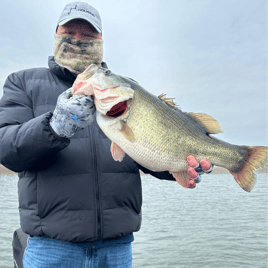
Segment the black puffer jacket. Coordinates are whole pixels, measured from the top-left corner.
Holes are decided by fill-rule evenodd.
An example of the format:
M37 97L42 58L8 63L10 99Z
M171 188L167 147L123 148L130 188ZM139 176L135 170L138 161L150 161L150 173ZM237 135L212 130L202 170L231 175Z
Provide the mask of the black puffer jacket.
M55 135L49 125L49 120L55 107L58 97L62 92L71 87L76 77L67 70L57 65L52 57L49 57L49 68L37 68L25 70L12 74L8 77L4 86L4 94L0 101L0 162L9 169L19 172L19 181L18 185L20 218L22 230L31 235L50 237L56 239L74 242L86 242L124 237L125 236L139 230L141 222L141 209L142 199L139 169L148 172L126 155L121 163L113 161L110 151L111 142L99 128L95 121L87 128L78 132L70 139L61 138ZM153 174L161 179L175 180L166 172Z

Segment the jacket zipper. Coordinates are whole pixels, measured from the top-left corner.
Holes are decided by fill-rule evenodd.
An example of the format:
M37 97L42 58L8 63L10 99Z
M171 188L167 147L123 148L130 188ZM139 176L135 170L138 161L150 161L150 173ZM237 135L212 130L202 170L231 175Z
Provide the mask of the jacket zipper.
M98 241L101 240L101 224L100 205L100 193L98 179L99 179L97 167L97 159L96 144L96 140L95 135L96 131L95 130L95 126L92 127L93 131L92 139L93 153L93 167L94 171L93 175L95 180L96 192L96 196L97 214L97 239ZM94 121L93 125L95 123Z

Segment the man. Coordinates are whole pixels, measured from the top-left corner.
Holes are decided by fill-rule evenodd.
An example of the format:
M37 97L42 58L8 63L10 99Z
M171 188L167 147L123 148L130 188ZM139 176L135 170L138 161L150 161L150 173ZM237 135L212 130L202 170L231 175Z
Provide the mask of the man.
M78 83L84 70L92 63L98 64L107 69L107 66L102 60L102 25L98 11L86 3L76 2L66 5L59 19L55 36L54 49L54 57L49 57L49 68L34 68L13 73L8 77L4 86L4 94L0 102L0 139L1 145L0 160L3 165L19 174L18 186L21 229L30 236L23 262L24 268L35 267L73 267L132 267L131 243L133 239L133 232L139 231L141 223L141 206L142 202L139 169L160 179L175 180L168 172L152 172L139 165L127 156L121 163L113 161L110 152L110 142L97 125L94 116L95 107L91 97L80 95L72 96L70 91L73 85ZM202 173L201 167L195 168L198 164L193 156L188 156L189 174L194 180L189 181L189 188L193 188L200 178L195 170ZM210 169L209 161L202 161L201 166L206 170Z

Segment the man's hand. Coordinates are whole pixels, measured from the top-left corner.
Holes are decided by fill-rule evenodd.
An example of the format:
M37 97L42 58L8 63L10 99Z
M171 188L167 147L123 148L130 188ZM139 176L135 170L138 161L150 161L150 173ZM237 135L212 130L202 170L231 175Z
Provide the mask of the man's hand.
M69 138L74 135L76 131L82 129L91 124L94 119L95 106L93 100L92 96L80 95L71 95L72 87L62 93L58 98L57 104L52 117L50 120L50 124L55 133L59 136Z
M213 164L212 166L209 161L205 159L201 159L200 162L201 163L198 163L194 156L190 155L187 157L187 161L189 165L188 174L193 179L188 182L188 188L194 188L196 187L196 183L199 183L201 180L201 175L205 173L209 173L212 172L213 168Z

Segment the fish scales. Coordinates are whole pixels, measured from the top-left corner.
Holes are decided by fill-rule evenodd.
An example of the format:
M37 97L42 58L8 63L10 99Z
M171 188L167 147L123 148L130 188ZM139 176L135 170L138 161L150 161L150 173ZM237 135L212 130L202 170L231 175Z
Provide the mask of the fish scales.
M82 89L72 93L79 94L93 95L97 113L97 123L106 135L112 142L111 151L113 158L117 161L122 161L126 153L137 162L143 166L153 171L169 171L181 186L187 187L187 181L191 180L187 172L188 164L186 159L188 155L194 155L197 160L206 159L213 164L228 169L240 186L246 191L250 192L255 183L256 177L253 171L267 164L267 147L263 146L254 147L234 145L215 138L210 135L221 132L220 126L216 120L205 114L187 113L173 107L173 103L162 95L157 97L144 89L139 84L132 80L115 74L93 64L86 70L89 74ZM123 107L118 114L110 113L114 108Z

